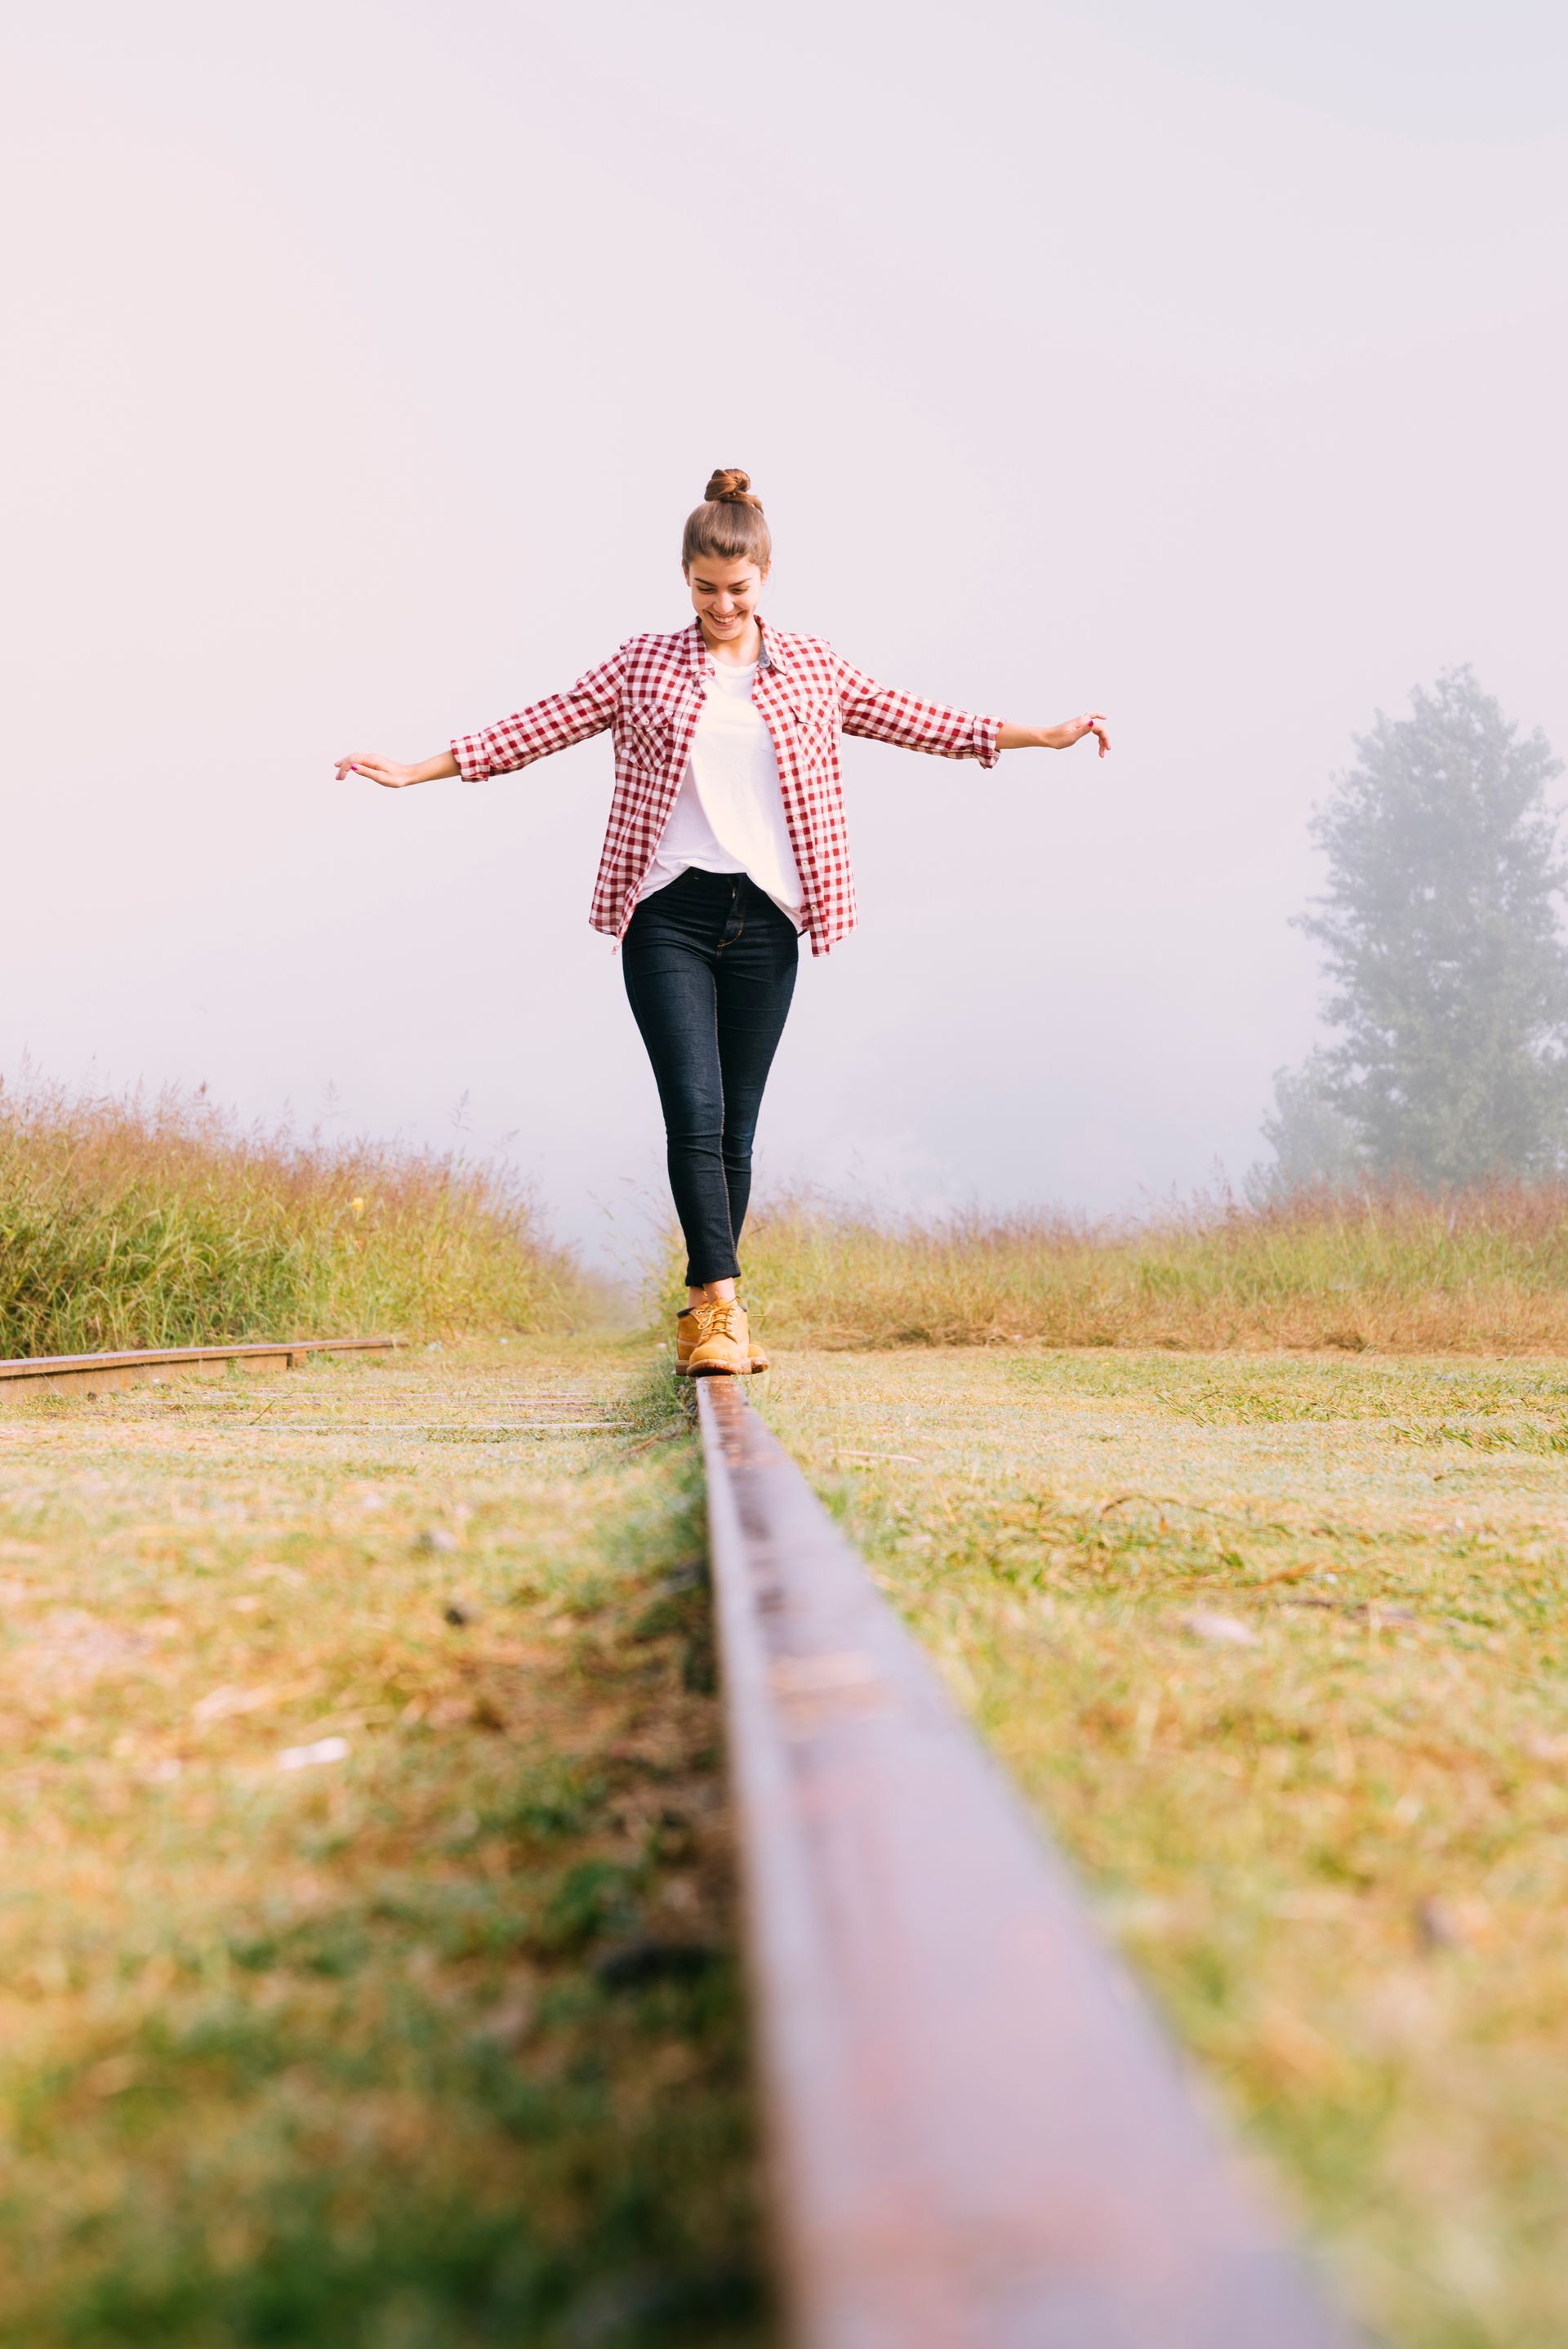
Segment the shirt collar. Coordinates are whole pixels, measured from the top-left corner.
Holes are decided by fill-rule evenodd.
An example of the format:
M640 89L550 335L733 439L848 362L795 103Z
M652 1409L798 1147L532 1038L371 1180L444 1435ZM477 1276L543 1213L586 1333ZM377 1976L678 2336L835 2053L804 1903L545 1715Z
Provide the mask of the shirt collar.
M689 666L699 674L712 673L712 657L707 649L699 619L695 619L686 632L686 645ZM779 654L777 636L759 614L758 618L760 643L759 667L764 671L773 670L782 674L785 668Z

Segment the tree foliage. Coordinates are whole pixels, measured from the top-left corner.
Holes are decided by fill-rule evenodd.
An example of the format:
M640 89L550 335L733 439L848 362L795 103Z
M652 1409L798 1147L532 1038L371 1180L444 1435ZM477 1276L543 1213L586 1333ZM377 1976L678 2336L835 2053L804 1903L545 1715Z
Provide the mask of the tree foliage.
M1333 1080L1324 1048L1318 1046L1295 1068L1284 1067L1274 1072L1274 1106L1264 1118L1261 1130L1274 1158L1250 1170L1245 1184L1247 1196L1258 1207L1294 1195L1316 1191L1341 1191L1353 1186L1367 1169L1356 1133L1335 1100Z
M1562 1168L1568 1144L1568 965L1554 902L1568 877L1546 789L1563 770L1539 730L1524 740L1464 667L1414 692L1412 716L1392 721L1379 712L1371 733L1356 740L1357 761L1314 818L1313 834L1328 859L1327 886L1300 925L1322 947L1330 989L1325 1009L1338 1034L1310 1067L1313 1102L1344 1119L1368 1173L1440 1185L1469 1184L1495 1174L1538 1174Z

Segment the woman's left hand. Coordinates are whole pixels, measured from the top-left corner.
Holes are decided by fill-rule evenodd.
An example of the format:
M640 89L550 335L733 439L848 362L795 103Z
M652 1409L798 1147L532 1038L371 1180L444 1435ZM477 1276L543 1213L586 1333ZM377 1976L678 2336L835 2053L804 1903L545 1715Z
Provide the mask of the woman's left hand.
M1043 730L1039 738L1043 747L1060 749L1070 748L1090 732L1098 738L1099 757L1104 758L1109 747L1105 713L1091 711L1076 717L1057 726Z
M1103 758L1109 747L1105 713L1090 711L1050 728L1032 728L1003 722L998 730L997 747L1003 750L1022 748L1068 749L1092 732L1099 740L1099 755Z

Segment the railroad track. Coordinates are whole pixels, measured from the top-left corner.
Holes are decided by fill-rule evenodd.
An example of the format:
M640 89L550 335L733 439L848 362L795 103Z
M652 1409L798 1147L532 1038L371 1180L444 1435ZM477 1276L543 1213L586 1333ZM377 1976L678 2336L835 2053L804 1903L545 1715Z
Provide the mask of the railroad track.
M268 1373L303 1366L314 1354L381 1352L396 1350L407 1341L392 1336L352 1339L278 1341L113 1351L71 1356L15 1358L0 1361L0 1405L44 1392L92 1393L183 1376L217 1377L232 1363L240 1363L250 1372Z
M1086 1915L1074 1887L852 1550L735 1381L708 1379L697 1388L724 1697L782 2286L793 2349L1350 2349L1353 2334L1327 2304L1194 2104L1174 2051Z
M300 1367L318 1354L382 1353L404 1348L407 1341L395 1337L254 1342L0 1361L0 1405L45 1393L99 1393L136 1384L166 1382L191 1376L211 1380L233 1364L261 1374ZM511 1399L517 1406L505 1420L433 1421L427 1413L386 1419L354 1421L273 1417L270 1403L264 1413L270 1434L330 1435L375 1433L428 1443L493 1444L566 1431L591 1433L622 1430L633 1423L604 1415L541 1418L538 1410L562 1407L558 1397L544 1395ZM238 1407L249 1413L249 1399Z

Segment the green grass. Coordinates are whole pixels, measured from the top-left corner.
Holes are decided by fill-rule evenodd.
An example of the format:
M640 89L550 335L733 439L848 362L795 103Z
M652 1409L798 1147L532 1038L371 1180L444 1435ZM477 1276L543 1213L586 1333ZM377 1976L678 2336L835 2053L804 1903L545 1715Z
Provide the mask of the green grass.
M198 1095L83 1099L36 1086L0 1092L0 1354L17 1356L280 1336L565 1329L603 1318L604 1302L568 1255L547 1242L527 1191L507 1178L453 1158L236 1126Z
M1568 1350L1568 1183L1498 1184L1445 1199L1394 1189L1344 1197L1326 1194L1255 1209L1222 1195L1130 1226L1097 1226L1037 1212L920 1222L808 1199L778 1201L748 1222L744 1249L748 1290L771 1339L828 1349L1042 1342L1055 1346L1284 1349L1486 1353Z
M450 1347L397 1363L319 1361L301 1372L28 1405L0 1419L0 2343L30 2349L480 2349L480 2344L662 2349L767 2339L748 2075L695 1460L688 1442L660 1442L671 1408L606 1348ZM607 1408L631 1428L516 1434L525 1418L590 1416ZM325 1759L286 1768L281 1757L331 1740Z
M1260 1358L1033 1350L779 1357L766 1408L851 1530L984 1732L1077 1863L1106 1921L1284 2191L1357 2311L1399 2349L1558 2349L1568 2337L1568 1978L1562 1961L1568 1872L1568 1363Z

